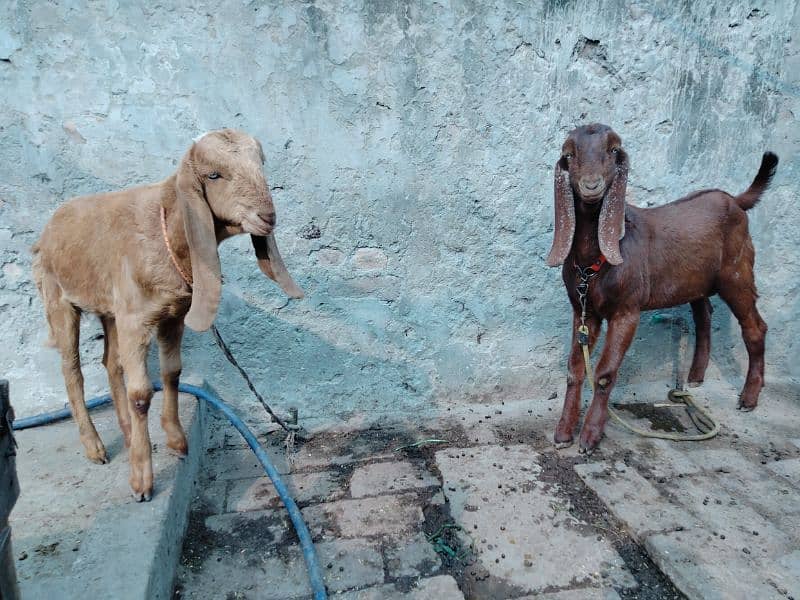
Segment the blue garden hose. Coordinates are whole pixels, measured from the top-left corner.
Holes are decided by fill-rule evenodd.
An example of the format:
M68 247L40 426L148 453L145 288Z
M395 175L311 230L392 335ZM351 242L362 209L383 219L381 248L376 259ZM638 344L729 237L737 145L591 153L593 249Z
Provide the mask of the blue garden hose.
M15 419L12 424L13 431L22 430L50 424L71 417L71 413L69 408L64 408L58 410L20 419ZM91 410L95 408L109 403L113 400L109 394L92 399L86 403L87 409Z
M300 542L315 600L326 600L327 596L320 568L308 528L303 519L301 513L275 468L253 434L233 410L208 390L188 384L179 384L178 391L190 394L204 401L224 414L245 440L258 459L274 486L288 512ZM59 410L13 421L13 430L20 430L39 426L55 422L71 416L70 410L66 408ZM113 400L110 395L105 395L93 399L86 403L88 410L109 403ZM160 383L154 382L153 387L157 392L163 388Z

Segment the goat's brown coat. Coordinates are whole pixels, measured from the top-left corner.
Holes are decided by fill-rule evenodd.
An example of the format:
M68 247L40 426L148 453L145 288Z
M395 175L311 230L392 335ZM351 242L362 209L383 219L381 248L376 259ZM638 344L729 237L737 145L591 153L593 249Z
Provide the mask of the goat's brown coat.
M251 233L261 270L275 280L292 298L303 296L284 266L271 232L275 224L274 206L262 171L263 155L259 142L244 133L231 130L221 130L207 134L193 144L181 162L178 172L161 183L73 199L58 208L34 246L34 278L40 291L50 327L52 343L59 349L70 406L89 460L107 463L106 451L85 408L78 345L80 313L91 312L100 316L105 334L104 359L119 423L130 451L131 486L137 501L151 498L153 483L147 415L153 391L146 369L146 354L154 329L157 337L164 392L162 420L170 449L185 455L188 445L177 415L177 385L181 369L180 346L184 323L201 331L211 326L219 302L221 278L217 246L223 239L245 231ZM192 274L191 287L183 280L168 254L161 226L160 207L166 210L167 236L182 271Z
M764 380L764 340L767 329L756 308L757 294L753 276L754 252L745 211L754 206L769 183L777 165L777 156L766 152L756 178L748 190L736 198L720 190L704 190L660 207L645 210L623 203L628 160L617 134L606 126L596 124L578 128L569 134L556 167L555 184L556 231L548 262L552 267L563 263L562 276L573 310L573 331L567 387L563 412L554 437L557 445L571 444L580 409L580 392L585 376L582 352L577 340L581 309L577 292L578 266L585 267L594 263L603 252L609 262L589 281L587 320L591 348L596 342L603 318L609 322L606 342L595 371L595 392L580 436L581 451L591 450L599 443L605 427L609 395L615 383L619 367L638 326L640 312L690 303L696 326L696 347L689 375L690 384L702 383L709 358L711 306L707 298L719 293L739 321L750 362L739 404L743 410L754 409ZM588 187L593 193L587 200L584 193Z

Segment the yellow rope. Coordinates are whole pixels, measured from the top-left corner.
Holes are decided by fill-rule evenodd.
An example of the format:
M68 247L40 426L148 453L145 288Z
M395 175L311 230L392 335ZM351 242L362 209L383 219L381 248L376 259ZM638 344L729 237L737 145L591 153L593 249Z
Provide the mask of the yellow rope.
M692 419L696 426L698 421L709 430L699 434L683 434L641 429L632 425L620 416L617 411L608 406L608 411L611 417L618 423L632 432L644 437L663 439L675 441L702 441L715 437L719 431L719 425L708 411L696 404L690 392L675 389L669 392L668 397L672 402L684 404L691 417L691 410L696 410L702 417L702 419ZM588 344L581 344L587 377L591 389L594 393L594 380ZM579 329L579 333L584 334L584 339L588 339L588 328L583 324Z

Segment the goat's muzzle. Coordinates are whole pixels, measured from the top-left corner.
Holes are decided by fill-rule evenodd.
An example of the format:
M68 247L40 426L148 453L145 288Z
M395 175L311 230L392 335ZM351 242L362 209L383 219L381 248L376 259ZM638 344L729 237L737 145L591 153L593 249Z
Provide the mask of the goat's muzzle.
M586 202L590 204L600 201L605 193L605 182L602 177L591 180L587 180L587 178L582 178L578 184L578 190L582 199Z
M245 216L242 222L242 228L245 232L256 235L264 236L270 234L276 226L276 215L274 211L261 213L252 213Z

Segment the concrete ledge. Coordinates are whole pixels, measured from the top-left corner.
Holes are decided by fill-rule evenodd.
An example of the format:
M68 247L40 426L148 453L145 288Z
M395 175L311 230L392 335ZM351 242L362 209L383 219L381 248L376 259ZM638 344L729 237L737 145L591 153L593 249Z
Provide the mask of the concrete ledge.
M188 516L188 510L205 443L204 412L190 394L180 394L180 416L189 439L190 455L182 460L168 452L160 424L161 394L156 394L150 414L150 432L154 449L153 458L155 493L151 503L134 503L128 488L128 462L113 408L104 408L91 414L109 452L111 464L95 465L84 458L75 424L71 420L41 428L19 432L18 465L22 492L12 520L18 574L23 598L110 598L129 600L170 598Z

